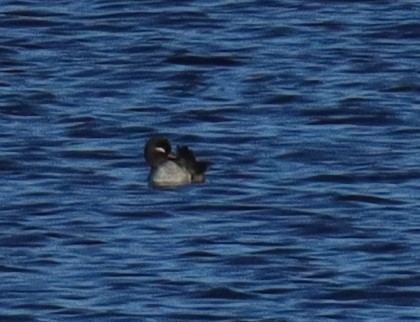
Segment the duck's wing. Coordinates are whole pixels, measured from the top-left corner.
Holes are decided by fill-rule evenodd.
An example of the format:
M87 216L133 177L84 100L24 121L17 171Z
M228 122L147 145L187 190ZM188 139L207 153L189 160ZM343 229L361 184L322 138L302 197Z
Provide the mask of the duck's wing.
M195 161L195 157L193 151L191 150L186 146L177 146L177 158L185 160L185 162L190 163L194 163Z
M186 146L178 146L177 149L177 162L191 170L197 175L202 174L206 171L209 165L209 163L205 161L196 161L195 156L192 150L191 150Z

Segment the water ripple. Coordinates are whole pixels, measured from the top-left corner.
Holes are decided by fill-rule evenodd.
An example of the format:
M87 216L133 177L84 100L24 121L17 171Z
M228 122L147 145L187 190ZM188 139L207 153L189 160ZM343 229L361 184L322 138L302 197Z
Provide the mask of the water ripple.
M1 321L91 320L116 321L264 321L417 321L419 301L419 196L420 178L418 43L419 34L418 7L413 1L294 1L250 0L203 2L128 1L102 0L87 2L44 2L29 0L3 2L0 17L0 90L0 176L0 274L5 282L0 288ZM167 135L175 145L189 145L200 159L210 161L207 183L170 189L150 189L147 182L149 168L142 155L145 141L156 133Z

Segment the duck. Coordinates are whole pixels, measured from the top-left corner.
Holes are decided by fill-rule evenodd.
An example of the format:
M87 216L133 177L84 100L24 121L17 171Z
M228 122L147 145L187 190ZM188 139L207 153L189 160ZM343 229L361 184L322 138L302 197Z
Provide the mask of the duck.
M209 165L209 163L205 161L197 161L193 152L188 146L177 146L176 154L171 154L171 145L169 141L166 137L160 135L156 135L149 138L146 143L144 149L144 156L147 163L151 168L150 169L148 180L151 187L172 187L197 183L205 183L205 173Z

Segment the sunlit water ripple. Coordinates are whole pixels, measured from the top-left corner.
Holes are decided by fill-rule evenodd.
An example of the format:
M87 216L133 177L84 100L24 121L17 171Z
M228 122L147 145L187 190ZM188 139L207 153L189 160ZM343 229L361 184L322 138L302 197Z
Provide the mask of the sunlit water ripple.
M420 7L417 1L212 1L183 1L176 5L161 1L118 1L112 0L43 2L31 0L3 1L0 11L0 128L0 249L0 321L418 321L420 314L420 201L420 77ZM141 153L146 139L154 133L165 133L175 144L189 144L200 158L211 162L207 183L174 189L150 189L147 184L148 169Z

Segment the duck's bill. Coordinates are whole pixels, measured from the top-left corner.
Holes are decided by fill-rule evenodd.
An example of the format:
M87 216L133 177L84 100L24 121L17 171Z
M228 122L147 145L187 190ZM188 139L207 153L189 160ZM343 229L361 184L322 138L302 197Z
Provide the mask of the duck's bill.
M176 160L177 158L177 156L171 153L168 155L168 159L171 160Z

